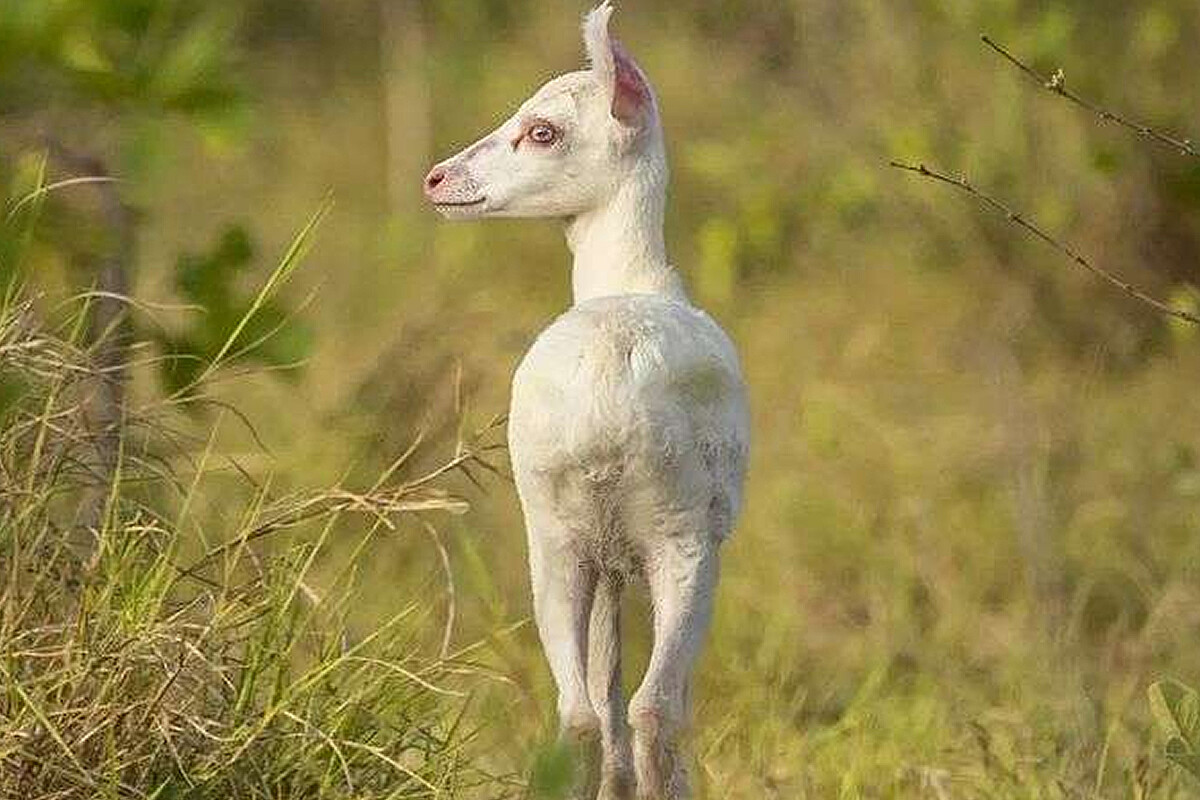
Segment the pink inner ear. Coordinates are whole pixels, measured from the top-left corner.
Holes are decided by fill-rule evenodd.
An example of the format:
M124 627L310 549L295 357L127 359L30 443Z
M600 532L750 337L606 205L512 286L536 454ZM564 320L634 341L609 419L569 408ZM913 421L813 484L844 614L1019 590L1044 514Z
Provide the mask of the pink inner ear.
M648 113L651 107L651 91L644 75L637 65L618 43L612 42L612 49L615 69L613 98L611 111L615 119L629 125L636 125L643 121L643 116Z

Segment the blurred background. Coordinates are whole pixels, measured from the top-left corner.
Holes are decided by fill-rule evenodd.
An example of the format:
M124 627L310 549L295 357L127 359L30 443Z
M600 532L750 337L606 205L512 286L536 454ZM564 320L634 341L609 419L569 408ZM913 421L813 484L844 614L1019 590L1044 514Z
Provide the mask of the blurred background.
M738 343L750 384L755 432L746 513L727 548L714 631L697 675L694 740L702 798L915 797L1175 798L1197 789L1160 754L1145 688L1161 678L1200 682L1200 443L1198 332L1137 305L962 195L886 166L890 158L921 161L967 175L1150 293L1195 308L1200 277L1200 160L1154 147L1042 91L979 42L984 32L1089 98L1169 131L1200 135L1200 6L1191 0L1053 2L916 0L687 0L655 4L626 0L614 17L617 33L651 77L663 111L673 172L667 241L696 301L711 311ZM120 183L71 185L52 192L18 277L51 300L88 287L129 294L148 305L125 322L144 352L195 358L146 361L130 373L130 403L177 392L216 352L294 236L329 195L334 204L291 282L258 316L252 380L214 381L207 391L250 421L222 425L220 447L281 487L369 479L398 457L421 431L433 454L506 411L510 374L534 335L569 304L569 260L559 224L541 222L444 223L422 203L421 178L431 164L488 131L547 78L581 65L580 3L510 0L6 0L0 7L0 182L17 196L44 164L47 181L108 174ZM512 484L485 472L462 484L472 512L439 524L454 578L455 642L479 641L494 677L478 687L470 714L476 754L500 771L524 772L553 729L553 695L529 616L523 533ZM440 554L423 535L381 539L361 572L354 616L367 626L417 597L430 604L436 631L449 598ZM627 682L634 685L647 651L644 623L632 628ZM183 424L208 429L214 410L182 411ZM632 596L629 616L642 618L646 602Z

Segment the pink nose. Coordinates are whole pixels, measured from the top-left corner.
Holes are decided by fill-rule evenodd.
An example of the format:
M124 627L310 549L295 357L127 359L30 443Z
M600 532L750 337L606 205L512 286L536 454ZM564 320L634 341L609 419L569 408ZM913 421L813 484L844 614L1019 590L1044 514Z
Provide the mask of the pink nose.
M438 186L443 183L446 177L446 171L440 167L434 167L425 178L424 183L424 188L426 196L431 196Z

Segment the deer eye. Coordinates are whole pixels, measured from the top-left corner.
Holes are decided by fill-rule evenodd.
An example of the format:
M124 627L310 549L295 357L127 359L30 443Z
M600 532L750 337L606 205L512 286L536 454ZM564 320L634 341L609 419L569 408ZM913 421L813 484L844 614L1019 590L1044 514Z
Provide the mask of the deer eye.
M536 144L543 146L548 146L557 142L561 135L559 130L551 124L542 122L532 125L527 132L527 138Z

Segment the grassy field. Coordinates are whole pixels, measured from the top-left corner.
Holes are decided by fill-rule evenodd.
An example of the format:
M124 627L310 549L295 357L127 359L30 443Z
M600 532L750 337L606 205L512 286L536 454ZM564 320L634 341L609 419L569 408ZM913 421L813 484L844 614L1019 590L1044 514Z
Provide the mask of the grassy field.
M1200 160L1148 144L1039 89L979 42L984 31L1087 96L1167 130L1200 135L1200 8L1178 0L1147 3L695 2L656 7L622 3L616 25L661 95L673 168L668 243L694 294L737 340L750 386L754 427L746 513L726 550L715 626L697 675L694 744L698 798L1180 800L1200 795L1200 779L1167 756L1169 725L1148 694L1157 680L1200 685L1200 568L1200 332L1135 304L967 198L886 166L895 157L965 173L1101 263L1170 302L1195 308L1200 270ZM71 314L57 304L81 282L60 242L71 237L68 210L49 202L24 256L33 307L9 300L1 347L41 330L51 354L22 362L7 348L0 369L25 392L4 395L0 791L31 797L554 797L561 767L553 745L553 690L530 623L523 531L503 452L483 449L489 465L439 472L440 465L500 441L511 371L536 332L569 303L567 254L555 223L442 224L421 205L420 178L428 164L489 128L546 77L579 64L578 5L467 1L428 6L386 37L377 2L311 0L286 9L262 0L231 34L253 103L227 125L133 121L103 129L128 202L140 211L134 296L149 303L182 301L172 267L181 253L204 253L232 222L254 233L254 259L228 282L251 297L328 191L335 200L302 263L278 291L312 344L298 370L233 358L204 385L205 408L179 409L148 360L132 372L129 453L144 459L110 499L99 558L59 545L83 490L71 473L31 467L32 431L59 441L63 464L87 441L87 419L51 424L56 384L88 371L88 347L71 339ZM647 655L644 597L628 597L630 689ZM1 177L19 176L32 148L0 132ZM181 331L189 311L137 309L140 330ZM178 571L214 551L197 578ZM396 472L388 470L419 436L421 443Z

